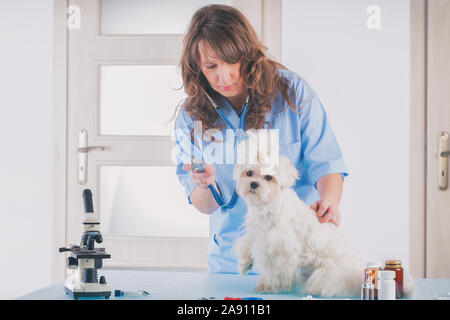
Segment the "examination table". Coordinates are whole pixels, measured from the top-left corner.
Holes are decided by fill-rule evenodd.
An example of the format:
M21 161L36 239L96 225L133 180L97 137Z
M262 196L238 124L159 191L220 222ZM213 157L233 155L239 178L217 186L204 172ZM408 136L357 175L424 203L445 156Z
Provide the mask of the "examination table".
M122 300L129 299L174 300L193 300L214 298L221 301L226 297L259 297L267 300L321 299L323 297L309 296L302 292L301 287L296 288L293 292L276 294L263 294L252 292L257 280L257 275L219 274L212 274L202 271L154 271L132 270L115 270L103 269L98 273L105 276L107 281L112 288L113 292L110 300L118 299ZM416 279L416 289L412 299L431 300L436 296L449 297L450 289L450 279ZM17 298L17 299L36 300L34 299L45 300L49 299L56 300L73 299L64 292L64 282L59 282ZM114 297L114 290L132 291L139 290L144 290L150 293L150 296L130 297L125 296L119 297ZM359 299L359 297L354 297L350 299Z

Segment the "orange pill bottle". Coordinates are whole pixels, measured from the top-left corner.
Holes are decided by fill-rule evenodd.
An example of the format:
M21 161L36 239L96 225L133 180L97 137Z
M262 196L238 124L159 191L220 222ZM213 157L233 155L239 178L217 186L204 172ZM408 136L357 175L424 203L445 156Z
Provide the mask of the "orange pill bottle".
M382 270L382 263L377 261L375 262L367 262L365 272L365 281L367 282L369 274L371 278L373 286L374 286L374 299L377 300L378 298L378 290L379 286L378 281L378 272Z
M399 260L385 260L385 265L383 270L390 271L394 271L396 275L395 274L396 290L396 299L402 298L403 296L403 271L402 262Z

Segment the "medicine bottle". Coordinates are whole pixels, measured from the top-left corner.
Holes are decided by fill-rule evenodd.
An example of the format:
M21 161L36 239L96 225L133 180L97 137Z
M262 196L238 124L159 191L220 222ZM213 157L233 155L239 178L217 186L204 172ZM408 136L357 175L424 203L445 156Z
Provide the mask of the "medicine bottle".
M368 280L367 278L370 274L372 281L372 283L374 287L374 300L378 300L378 272L382 270L382 263L378 261L374 262L367 262L365 271L364 272L365 277L364 282L365 284Z
M384 271L384 270L378 272L379 289L378 294L378 300L395 300L396 298L396 283L394 279L395 277L395 272L393 271Z
M372 273L369 271L365 270L363 283L361 287L361 300L374 300L374 286L372 277Z
M396 298L399 299L403 297L403 273L402 262L399 260L386 260L385 262L385 266L383 270L393 271L395 272L396 292Z

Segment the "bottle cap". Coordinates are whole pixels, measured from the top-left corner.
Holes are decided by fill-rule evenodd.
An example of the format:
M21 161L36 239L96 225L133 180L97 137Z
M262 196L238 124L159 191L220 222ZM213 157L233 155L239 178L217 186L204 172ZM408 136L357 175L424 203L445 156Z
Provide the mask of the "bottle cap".
M116 290L115 289L114 294L115 297L119 297L123 295L124 294L122 290Z
M391 280L395 278L395 271L379 271L378 274L378 279L387 280Z
M386 260L385 262L385 266L388 267L401 267L402 265L402 264L401 260Z

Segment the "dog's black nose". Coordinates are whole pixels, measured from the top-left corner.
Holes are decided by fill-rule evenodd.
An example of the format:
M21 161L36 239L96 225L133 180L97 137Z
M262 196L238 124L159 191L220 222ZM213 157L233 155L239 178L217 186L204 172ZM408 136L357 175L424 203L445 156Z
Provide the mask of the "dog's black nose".
M256 189L259 185L260 184L254 181L253 180L250 184L250 185L252 189Z

